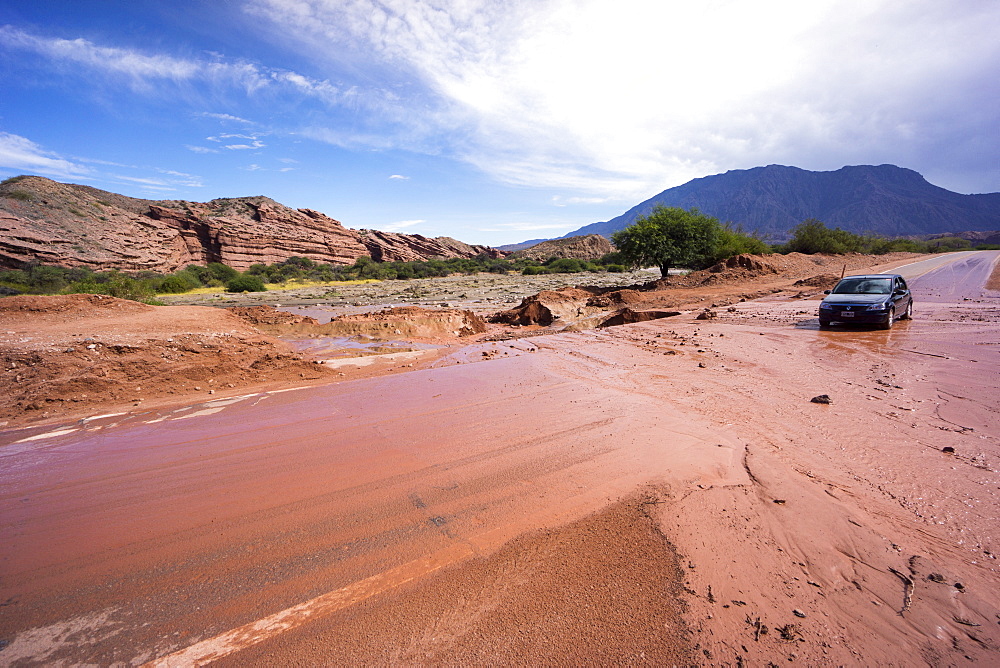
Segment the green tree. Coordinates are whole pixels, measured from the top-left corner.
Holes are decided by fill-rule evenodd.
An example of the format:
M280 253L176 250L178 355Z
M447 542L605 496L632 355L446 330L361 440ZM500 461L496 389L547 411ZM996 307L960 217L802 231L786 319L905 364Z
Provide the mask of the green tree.
M628 262L637 266L658 266L664 278L671 267L703 268L713 261L721 240L723 227L718 220L693 209L686 211L680 208L657 205L649 215L638 217L633 225L612 234L612 240L617 249Z

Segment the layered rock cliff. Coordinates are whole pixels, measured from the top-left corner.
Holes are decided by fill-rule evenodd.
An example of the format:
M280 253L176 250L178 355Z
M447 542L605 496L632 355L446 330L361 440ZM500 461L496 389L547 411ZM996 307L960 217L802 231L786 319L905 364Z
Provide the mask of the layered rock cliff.
M449 237L428 238L421 235L394 233L368 229L358 230L360 241L364 244L373 260L381 262L412 261L433 258L474 257L484 255L495 258L504 257L505 253L489 247L467 244Z
M481 255L502 256L502 252L483 246L471 246L447 237L432 239L417 235L352 230L324 214L310 209L292 209L265 197L225 198L203 203L174 200L147 200L132 198L80 185L59 183L41 177L27 176L10 179L0 184L0 267L20 267L32 262L107 270L171 272L188 265L220 262L241 271L254 264L272 264L293 257L305 257L319 263L350 264L365 255L379 261L406 261Z
M511 256L515 258L522 257L539 261L544 261L550 258L574 258L586 260L595 260L615 250L608 239L600 235L594 234L590 235L559 239L547 240L525 249L513 252Z

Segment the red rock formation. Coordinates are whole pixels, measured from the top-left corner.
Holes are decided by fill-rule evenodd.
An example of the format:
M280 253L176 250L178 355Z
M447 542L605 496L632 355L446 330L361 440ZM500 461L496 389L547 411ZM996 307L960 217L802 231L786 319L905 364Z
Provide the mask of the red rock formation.
M305 257L316 262L336 264L351 264L359 257L369 254L354 232L345 228L337 221L311 210L292 210L265 198L242 198L238 200L215 200L205 205L193 205L187 210L173 209L151 204L147 216L177 230L191 260L185 263L204 264L208 262L219 262L240 270L255 264L271 264L284 261L290 257Z
M596 260L609 253L613 252L614 248L608 239L600 235L595 234L583 236L548 240L525 249L514 252L512 256L516 258L522 257L539 261L544 261L550 258L574 258L586 260Z
M242 271L254 264L276 264L292 257L306 257L318 263L351 264L359 257L369 256L378 261L413 260L488 255L501 258L504 253L484 246L471 246L447 237L430 239L417 235L351 230L320 212L308 209L294 210L265 197L216 199L206 203L136 199L80 185L58 183L45 178L29 176L5 180L0 186L0 267L21 267L32 262L69 266L85 266L100 270L117 269L128 271L149 270L169 273L190 264L222 263Z
M514 308L494 314L490 319L491 322L515 325L537 325L548 326L558 319L571 320L581 315L588 300L594 295L591 291L581 288L566 287L558 290L544 290L534 295L523 298L521 304Z
M421 235L401 234L367 229L359 230L361 239L373 259L380 262L413 261L434 258L476 257L484 254L494 258L504 257L504 252L485 246L472 246L448 237L427 238Z

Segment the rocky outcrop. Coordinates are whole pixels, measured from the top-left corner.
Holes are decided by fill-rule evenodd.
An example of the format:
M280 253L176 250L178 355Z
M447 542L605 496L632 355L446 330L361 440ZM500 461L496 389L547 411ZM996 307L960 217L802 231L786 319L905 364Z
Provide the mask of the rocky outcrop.
M598 327L602 328L649 321L659 319L676 316L682 313L678 311L658 310L634 310L628 307L624 307L601 322Z
M484 255L493 258L501 258L505 256L504 252L485 246L469 245L449 237L428 238L421 235L396 233L367 229L357 232L373 260L381 262L397 262L416 261L429 259L468 258Z
M540 261L544 261L553 258L573 258L585 260L595 260L615 250L607 238L596 234L544 241L529 248L512 252L512 258L525 258Z
M327 335L340 336L366 336L378 339L434 339L472 336L486 331L486 323L471 311L459 309L429 309L413 306L386 308L377 312L345 315L334 319L329 323L320 327Z
M307 209L293 210L264 197L215 200L205 205L191 204L182 209L151 205L145 215L177 231L191 260L187 263L203 264L216 261L240 270L255 264L271 264L281 262L291 257L305 257L316 262L335 264L351 264L359 257L368 255L367 249L360 241L357 234L321 213Z
M486 246L471 246L447 237L432 239L414 235L352 230L322 213L308 209L292 209L266 197L224 198L201 203L178 200L147 200L132 198L80 185L59 183L42 177L26 176L6 180L0 186L0 267L18 268L33 262L107 270L172 272L190 264L222 263L242 271L254 264L276 264L292 257L305 257L318 263L353 264L358 257L371 257L377 261L418 260L503 254Z
M544 290L535 295L525 297L517 307L494 314L490 319L491 322L521 326L530 325L550 326L555 320L561 319L568 322L585 314L585 307L589 299L594 296L592 291L579 288L564 288L556 291Z
M729 270L738 269L744 269L759 274L780 273L781 269L769 256L765 256L748 254L740 254L724 259L707 270L712 273L721 273Z

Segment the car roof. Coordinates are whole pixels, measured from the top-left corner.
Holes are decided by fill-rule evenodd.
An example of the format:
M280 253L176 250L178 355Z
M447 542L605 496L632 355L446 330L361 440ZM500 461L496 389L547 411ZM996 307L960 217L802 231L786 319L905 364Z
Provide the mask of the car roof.
M855 275L845 276L840 280L851 279L879 279L901 277L901 274L868 274L864 275Z

